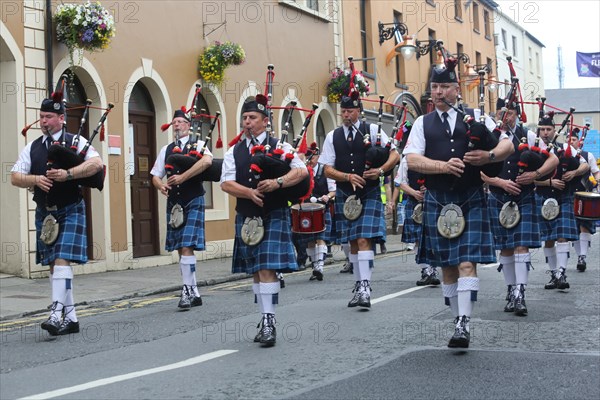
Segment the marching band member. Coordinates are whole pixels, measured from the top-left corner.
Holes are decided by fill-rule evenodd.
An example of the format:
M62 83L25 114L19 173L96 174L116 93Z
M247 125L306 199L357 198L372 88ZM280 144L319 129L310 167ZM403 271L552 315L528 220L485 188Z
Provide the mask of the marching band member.
M165 166L167 158L177 150L181 150L182 155L189 153L191 147L189 142L191 121L187 114L181 110L176 110L171 123L175 138L173 142L162 147L151 171L153 186L162 194L168 197L167 206L167 232L165 249L170 252L176 249L179 255L179 261L183 284L178 307L182 310L188 310L193 307L202 305L202 301L198 288L196 277L196 259L194 251L203 251L205 247L205 232L204 228L205 216L205 207L203 182L198 175L209 167L212 162L212 155L208 149L205 150L204 156L185 172L169 176L166 183L162 180L167 174ZM185 216L182 226L175 227L169 220L172 210L176 205L180 205ZM197 143L199 148L205 144L202 140Z
M596 233L595 221L587 220L576 218L579 235L579 239L573 242L574 247L578 256L577 266L577 270L581 272L585 271L587 266L586 259L587 255L587 251L590 246L591 240L591 236ZM581 149L580 141L578 135L579 129L575 128L572 133L570 144L576 149L581 152L581 157L586 160L590 168L590 173L596 182L600 182L600 169L597 164L596 159L592 153ZM589 182L589 177L584 175L581 181L577 183L576 191L589 191L591 185L586 184ZM584 179L588 181L584 183Z
M561 165L557 169L557 175L551 174L545 177L540 175L535 179L536 191L536 200L538 207L538 214L542 216L540 220L540 227L541 239L544 243L544 252L551 277L550 281L545 285L545 289L565 289L570 288L570 284L566 281L566 272L569 255L569 241L578 240L577 228L574 213L574 179L578 176L585 174L590 168L581 156L577 169L562 171ZM541 118L538 124L539 133L542 140L541 146L548 147L555 138L555 125L551 114ZM560 148L566 148L570 145L557 143ZM552 150L556 155L557 149L553 146ZM573 155L577 152L572 150Z
M425 191L424 182L420 182L419 178L419 174L413 171L409 171L406 157L402 157L399 169L394 181L398 186L395 191L392 204L395 204L401 189L408 198L405 208L406 215L404 221L401 242L409 244L414 244L417 249L414 255L418 254L418 249L421 233L422 224L414 220L414 212L417 204L422 203ZM421 268L421 279L416 282L416 286L437 285L441 284L437 272L437 268L427 264L418 264Z
M359 121L360 99L344 96L340 101L343 125L328 133L324 142L320 161L325 167L325 173L328 178L334 179L337 183L335 202L336 231L341 243L350 242L350 249L349 261L352 265L355 282L352 298L347 307L370 307L370 285L374 256L372 241L377 241L385 235L380 220L385 217L380 194L379 179L398 162L399 156L394 147L390 152L388 159L380 168L371 168L365 171L365 155L366 151L363 141L365 135L369 135L371 143L375 143L378 127L374 124L364 124ZM344 212L346 200L355 195L362 203L362 210L356 209L356 203L351 207L358 215L352 215L352 222ZM381 143L384 147L389 140L386 134L381 133Z
M268 144L275 149L278 140L267 135L266 128L269 120L266 102L259 102L254 98L248 98L242 108L242 119L245 132L243 138L226 152L224 159L221 180L221 189L237 198L235 228L236 234L233 253L232 272L253 274L255 299L259 305L262 316L260 329L254 340L266 346L272 346L276 344L275 312L280 286L276 275L277 271L297 271L297 264L295 259L290 227L291 223L290 211L287 205L287 199L277 197L277 189L294 186L307 177L308 173L305 165L295 154L292 160L290 172L279 178L262 180L254 187L254 179L250 170L251 150L254 141L263 145ZM265 236L256 243L246 244L241 232L246 221L257 224L260 215ZM283 149L287 154L291 149L291 145L283 142Z
M490 193L488 199L492 232L494 236L494 249L500 251L499 262L499 268L503 273L507 289L505 312L513 312L521 317L527 314L527 309L525 301L525 290L528 283L528 277L531 264L530 248L540 248L540 234L535 199L533 182L536 176L542 176L554 171L558 163L558 158L554 155L550 155L538 170L519 173L519 160L522 154L518 151L522 138L530 146L534 146L536 134L523 128L517 123L520 113L520 106L516 103L505 104L505 100L498 98L497 107L497 116L505 106L506 112L501 130L507 134L514 147L515 151L504 162L503 169L497 177L489 178L482 173L483 180L490 186Z
M426 175L427 190L424 197L423 224L417 262L442 268L442 292L455 318L455 331L447 347L469 347L470 331L469 323L473 306L479 289L479 281L476 270L476 263L490 263L495 261L486 203L478 166L504 160L514 150L509 140L500 140L498 145L491 151L477 150L467 151L468 146L467 129L456 109L449 106L457 103L459 87L453 63L449 63L443 68L433 68L431 79L431 93L435 107L434 111L418 118L413 125L404 153L407 157L408 169ZM491 130L496 126L488 116L486 125ZM466 110L478 119L477 110Z
M319 202L325 204L325 231L319 233L309 234L298 234L300 240L306 247L306 252L311 261L313 271L310 280L323 281L323 272L324 262L327 251L327 242L333 242L335 232L332 226L332 219L330 214L328 205L334 199L336 190L336 185L335 181L325 176L323 166L318 163L319 157L319 149L314 142L308 149L305 156L309 160L307 165L313 169L314 188L311 194L311 201Z
M43 100L40 109L40 124L43 135L25 146L12 169L11 180L12 185L22 188L33 188L33 199L37 205L35 213L36 237L36 264L49 265L52 290L52 305L49 318L41 324L41 328L53 336L79 332L79 324L74 305L73 290L73 271L70 263L86 264L87 260L86 208L77 179L93 176L104 167L97 151L91 146L87 151L83 163L67 170L63 169L47 168L49 146L55 142L63 142L70 147L73 143L75 135L62 131L65 120L65 109L62 101L54 97ZM45 220L52 215L58 224L58 236L53 243L45 243L42 233ZM79 153L85 148L87 140L80 136L77 149Z

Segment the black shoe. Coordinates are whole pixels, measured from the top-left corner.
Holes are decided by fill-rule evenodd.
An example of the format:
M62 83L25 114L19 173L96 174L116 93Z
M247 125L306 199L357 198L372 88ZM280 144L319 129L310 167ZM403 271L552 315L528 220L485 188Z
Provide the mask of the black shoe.
M310 278L308 279L312 281L313 280L323 281L323 275L322 271L321 271L314 269Z
M257 329L259 329L258 333L256 335L253 340L254 343L259 343L261 339L262 335L262 329L261 324L262 326L264 318L261 318L261 319L257 325Z
M558 281L556 271L551 270L546 272L551 274L551 278L549 282L543 287L546 289L556 289L558 286Z
M380 246L380 250L381 254L386 254L387 252L387 248L385 244L383 243L381 243Z
M56 319L48 318L48 320L44 321L41 325L41 329L48 331L48 333L52 336L57 336L61 326L60 322Z
M353 292L354 294L353 298L349 301L348 306L349 307L354 307L358 306L360 295L361 282L359 281L357 281L354 288Z
M276 273L276 275L278 279L280 284L280 288L285 288L285 282L283 273Z
M583 272L585 271L587 266L585 258L581 256L579 256L576 268L579 272Z
M274 314L266 314L266 316L263 320L263 326L261 332L260 343L268 347L276 345L276 334L275 321Z
M66 318L61 325L59 331L58 329L57 335L65 335L73 333L79 333L80 330L78 321L75 322L70 320L71 319Z
M421 279L416 282L416 285L419 286L426 286L432 284L432 277L428 272L426 268L424 268L421 273Z
M370 297L370 287L369 282L365 280L361 282L361 288L359 291L359 297L357 302L357 306L368 308L372 307L371 306Z
M191 304L190 293L189 289L187 285L184 285L182 291L179 303L178 304L178 308L182 309L183 310L187 310L191 309L192 305Z
M465 316L457 317L455 321L456 323L455 332L448 344L448 348L468 348L470 341L470 334L466 328L467 324L470 319Z
M203 304L202 299L200 296L197 296L193 295L190 299L191 308L192 307L200 306Z
M346 262L343 266L341 270L340 269L340 273L353 273L353 267L352 263L348 262Z
M515 298L513 294L513 289L512 285L508 285L508 287L507 294L505 299L507 303L504 308L504 312L514 312L515 310Z
M436 269L432 269L432 272L430 276L431 277L430 284L436 286L441 284L441 282L439 278L438 277Z
M520 285L519 293L516 297L515 295L514 305L514 309L515 315L520 316L526 316L527 314L527 309L525 301L525 297L524 295L525 289L523 285Z
M566 280L567 277L565 273L564 269L561 268L560 271L560 275L557 279L557 288L562 290L570 288L570 286L568 282Z

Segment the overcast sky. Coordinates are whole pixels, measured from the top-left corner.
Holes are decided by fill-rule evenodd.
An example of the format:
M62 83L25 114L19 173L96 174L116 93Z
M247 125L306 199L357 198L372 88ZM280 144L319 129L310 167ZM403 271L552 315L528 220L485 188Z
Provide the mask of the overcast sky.
M600 0L579 0L575 1L545 0L530 1L504 0L495 0L502 12L512 18L545 45L543 52L545 89L559 89L558 68L558 46L562 46L562 53L565 77L564 82L564 88L584 88L595 87L600 89L600 78L578 77L576 65L576 51L588 53L600 52Z

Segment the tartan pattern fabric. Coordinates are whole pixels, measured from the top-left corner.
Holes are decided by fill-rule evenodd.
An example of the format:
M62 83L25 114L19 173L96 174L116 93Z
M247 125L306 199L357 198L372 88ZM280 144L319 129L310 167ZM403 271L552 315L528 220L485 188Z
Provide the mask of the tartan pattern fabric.
M48 265L58 259L63 259L76 263L83 264L88 261L87 254L87 246L86 225L85 204L82 200L77 203L71 204L52 212L40 207L36 208L35 216L36 236L36 263L43 265ZM54 245L48 246L40 240L41 230L43 221L48 214L52 214L59 224L59 235Z
M415 222L412 217L415 205L419 203L415 199L408 197L405 207L405 218L402 230L402 236L401 241L404 243L412 243L419 242L421 234L422 225Z
M380 188L376 187L368 191L361 199L363 208L360 217L354 221L350 221L346 219L343 213L344 202L351 195L345 193L338 187L336 192L335 209L336 229L339 242L344 243L362 238L378 241L385 237L385 222L380 221L384 218L383 205L380 194Z
M501 194L490 192L488 196L488 209L490 216L490 222L494 239L494 250L513 249L519 246L524 246L530 248L537 248L541 247L541 243L537 210L534 193L530 192L516 200L520 214L520 222L514 227L508 230L502 226L499 221L499 215L502 208L505 203L515 199L515 197L507 194Z
M265 231L263 240L257 246L248 246L241 239L241 232L243 223L245 219L241 214L236 214L235 226L236 234L234 242L234 246L232 266L232 273L243 273L252 274L262 270L276 270L280 272L291 272L297 270L297 265L294 247L292 242L291 221L290 209L286 207L273 210L263 218L263 223Z
M184 206L185 218L185 222L183 226L177 229L171 228L169 224L170 214L171 208L174 203L167 202L167 232L165 246L166 251L172 251L184 247L188 247L200 251L205 250L205 234L204 225L205 217L204 196L198 196Z
M417 263L426 263L436 267L444 267L457 266L462 262L485 263L492 263L496 261L485 196L481 187L475 187L465 191L449 192L427 189L424 200L423 226L417 259ZM447 239L440 235L437 229L437 220L443 206L438 204L438 202L444 205L451 203L461 206L465 222L465 229L459 237L452 239Z
M325 229L323 232L315 233L293 233L296 243L301 246L305 248L309 242L314 242L317 240L322 240L328 243L334 242L335 238L335 233L332 227L332 220L328 205L325 210L324 220L325 224Z
M542 216L541 209L547 197L536 194L537 212L539 216L539 222L541 238L542 241L549 241L556 240L561 238L569 241L578 240L579 235L574 214L574 194L563 193L560 197L556 198L560 207L559 215L554 220L550 221L545 220Z

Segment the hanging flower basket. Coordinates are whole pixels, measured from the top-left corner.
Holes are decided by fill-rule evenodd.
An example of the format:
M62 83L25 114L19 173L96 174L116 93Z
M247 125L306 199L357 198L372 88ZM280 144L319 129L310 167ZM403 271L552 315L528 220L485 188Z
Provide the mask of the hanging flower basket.
M347 69L343 70L338 67L331 72L331 79L327 85L327 94L328 102L333 103L338 103L341 99L341 97L349 94L351 71ZM368 83L361 73L357 73L355 76L355 84L356 84L361 97L368 95L370 88Z
M108 48L111 40L115 35L114 19L110 12L106 9L98 2L92 3L88 1L81 4L74 4L70 3L58 5L57 10L53 18L56 25L57 40L66 45L69 51L71 59L71 63L73 66L73 55L76 50L92 52L100 51Z
M245 60L245 52L242 47L238 44L227 41L223 43L217 41L214 45L208 46L199 57L198 66L199 75L205 82L219 85L223 82L226 68L232 65L241 65Z

